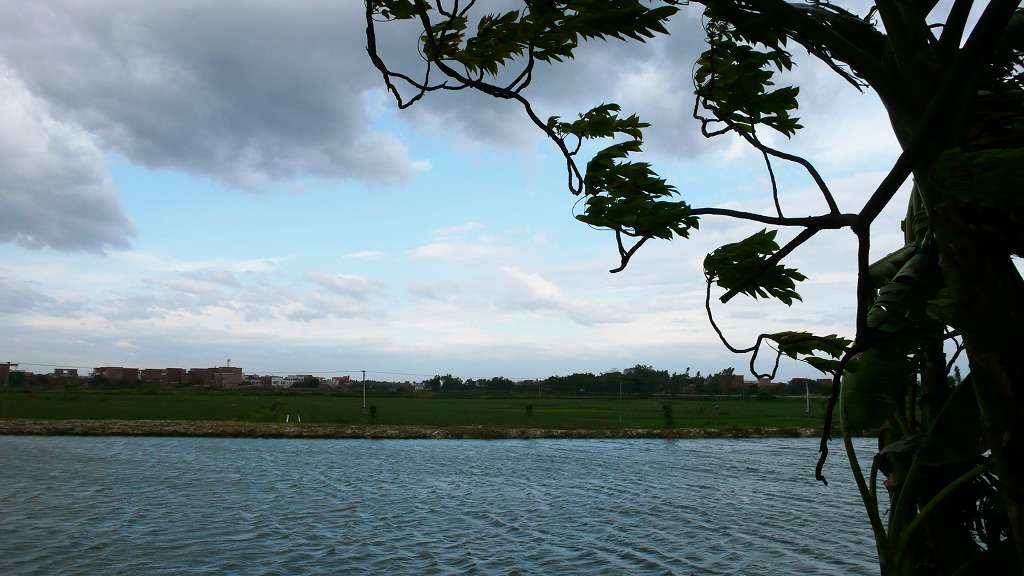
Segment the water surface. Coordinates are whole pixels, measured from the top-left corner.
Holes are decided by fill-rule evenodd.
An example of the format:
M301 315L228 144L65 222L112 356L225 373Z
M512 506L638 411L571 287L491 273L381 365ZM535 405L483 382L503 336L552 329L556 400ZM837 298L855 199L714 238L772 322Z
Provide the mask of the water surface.
M707 440L295 440L0 436L0 575L183 574L494 574L498 575L617 574L878 574L870 532L838 442L828 468L829 487L813 481L817 441L809 439Z

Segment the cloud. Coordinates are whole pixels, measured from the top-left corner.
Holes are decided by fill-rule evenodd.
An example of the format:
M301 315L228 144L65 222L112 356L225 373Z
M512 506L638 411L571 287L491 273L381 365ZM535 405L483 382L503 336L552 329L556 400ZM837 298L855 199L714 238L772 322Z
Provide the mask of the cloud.
M183 277L199 281L227 286L236 287L241 286L241 284L235 275L228 271L191 271L182 273Z
M579 324L588 326L596 324L626 322L630 318L624 300L612 300L602 299L586 300L566 297L556 285L535 273L525 273L514 267L507 266L501 269L502 280L498 295L497 302L500 308L536 313L547 311L557 311Z
M376 307L367 305L349 298L341 297L337 295L318 291L309 291L301 302L287 306L284 311L284 315L290 320L302 322L307 322L335 317L346 318L375 317L383 315L383 311Z
M331 275L318 272L309 272L305 275L306 279L328 289L330 292L357 300L364 300L373 295L383 292L386 287L385 283L379 279L371 279L358 275L335 274Z
M11 315L27 311L54 302L52 298L33 288L26 282L8 278L0 277L0 315Z
M440 241L414 248L410 253L410 258L426 260L444 260L460 262L499 262L508 260L513 250L509 247L491 242L484 242L470 243L458 241Z
M171 278L157 278L146 280L148 284L165 288L174 295L171 299L177 303L170 307L194 308L192 309L222 304L228 300L228 293L222 286L203 280L199 280L183 276ZM181 297L187 298L188 304Z
M45 4L28 3L0 15L0 54L59 122L80 127L101 151L116 151L131 162L152 169L174 169L211 178L238 189L260 189L272 182L297 180L299 176L332 180L357 180L378 186L407 181L414 171L405 146L390 134L375 130L368 106L369 93L380 89L380 78L365 55L361 3L322 0L295 5L286 3L134 1L124 0L84 3L59 0ZM73 142L67 133L59 133L56 141Z
M424 281L411 283L408 287L409 292L418 297L427 300L448 300L462 292L462 288L460 284L454 281L448 280L443 281L429 282Z
M475 222L469 222L461 225L435 229L431 231L432 235L437 236L444 236L457 235L483 228L483 225Z
M384 252L378 251L362 251L345 254L341 257L348 259L371 260L378 259L384 256Z
M135 230L125 214L118 194L105 172L105 156L89 134L72 124L59 121L52 116L45 102L32 95L17 74L5 64L0 53L0 242L12 242L24 247L36 249L47 247L62 250L101 252L108 248L127 248Z

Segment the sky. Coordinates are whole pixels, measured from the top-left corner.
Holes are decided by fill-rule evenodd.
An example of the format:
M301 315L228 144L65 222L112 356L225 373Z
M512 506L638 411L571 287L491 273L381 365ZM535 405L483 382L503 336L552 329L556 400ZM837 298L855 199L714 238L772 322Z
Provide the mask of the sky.
M567 190L564 160L515 104L467 92L433 94L408 110L398 110L366 53L362 1L10 1L0 13L0 359L39 373L58 367L241 367L248 373L344 375L366 370L368 379L419 380L436 374L523 379L623 369L642 364L670 372L713 373L729 366L744 374L749 358L729 353L712 331L704 311L703 257L722 243L738 241L761 227L706 217L691 239L647 243L624 272L609 274L619 263L613 234L575 221L582 208ZM603 102L617 102L654 126L646 132L644 157L694 206L719 206L771 213L770 189L761 158L733 138L703 139L692 117L692 68L703 42L697 5L674 16L670 35L645 44L591 43L566 65L540 66L528 94L540 115L567 118ZM801 85L801 131L795 139L769 138L769 143L809 158L826 177L844 212L857 212L900 152L875 95L862 94L796 50L797 66L787 80ZM735 345L748 346L761 331L802 330L853 337L855 267L853 234L842 231L822 234L787 260L808 276L793 307L741 297L715 308L715 318ZM786 215L823 214L825 205L805 174L778 165ZM380 50L394 68L417 73L421 65L414 40L400 28L379 28ZM876 223L873 257L901 246L899 204ZM783 361L778 379L821 376L804 363Z

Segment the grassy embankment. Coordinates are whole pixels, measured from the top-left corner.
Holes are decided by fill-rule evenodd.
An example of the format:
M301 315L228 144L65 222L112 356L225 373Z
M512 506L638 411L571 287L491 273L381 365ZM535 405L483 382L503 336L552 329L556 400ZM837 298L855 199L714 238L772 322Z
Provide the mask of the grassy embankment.
M654 435L695 435L694 430L706 431L710 435L780 435L787 436L815 434L822 428L823 399L812 399L810 414L806 413L804 399L642 399L610 397L546 397L507 395L483 397L434 394L370 396L366 405L376 407L376 416L363 415L361 395L277 392L264 390L192 390L158 391L120 390L10 389L4 393L2 415L10 432L19 421L30 420L140 421L230 423L245 434L238 424L283 424L287 417L293 427L301 420L303 427L360 427L333 434L363 435L359 429L417 427L464 430L459 435L473 435L472 429L479 428L481 437L501 436L501 431L519 429L617 432L642 430ZM666 423L663 405L667 401L672 407L672 423ZM532 414L527 415L526 404L533 404ZM191 433L202 435L202 431L193 427Z

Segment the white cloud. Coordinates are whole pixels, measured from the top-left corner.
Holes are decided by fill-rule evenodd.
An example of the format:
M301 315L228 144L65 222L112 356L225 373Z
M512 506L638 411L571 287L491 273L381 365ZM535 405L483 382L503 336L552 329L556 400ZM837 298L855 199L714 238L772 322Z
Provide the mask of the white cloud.
M360 251L343 255L342 257L347 259L368 260L373 260L378 259L384 256L384 252L378 251Z
M440 241L414 248L410 253L410 258L417 260L445 260L459 262L479 262L483 263L507 261L511 257L513 250L506 246L494 243L473 243Z
M386 287L385 283L379 279L371 279L358 275L334 274L333 275L317 272L308 272L304 277L309 281L316 283L334 293L358 300L364 300L373 295L382 293Z
M455 226L434 229L431 233L435 236L448 236L464 234L464 233L483 228L483 225L475 222L468 222L463 224Z
M235 274L229 271L219 270L208 270L206 271L192 271L182 273L182 276L198 281L235 287L242 286Z
M301 302L292 304L285 307L284 314L290 320L304 322L334 318L353 318L381 316L384 312L375 306L370 306L358 301L333 294L316 291L309 291Z
M564 315L578 324L586 325L627 322L630 318L626 301L622 299L592 299L570 298L564 295L563 291L554 284L535 273L525 273L515 267L507 266L501 268L502 279L497 294L497 304L504 309L534 313L549 311L554 311Z
M409 292L418 297L428 300L445 300L449 299L463 291L461 285L457 282L450 280L441 280L443 281L427 282L423 281L411 283L408 287Z

